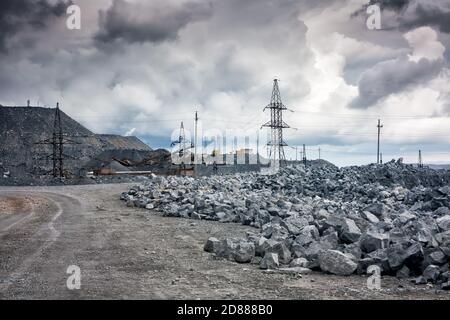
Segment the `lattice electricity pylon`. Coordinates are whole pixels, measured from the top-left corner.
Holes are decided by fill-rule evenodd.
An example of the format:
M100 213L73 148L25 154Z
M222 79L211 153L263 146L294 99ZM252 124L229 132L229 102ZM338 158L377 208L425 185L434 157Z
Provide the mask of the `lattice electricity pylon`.
M291 127L282 120L282 114L283 110L287 110L286 106L282 102L281 96L278 85L278 81L276 78L274 82L270 104L265 107L264 111L269 108L271 112L271 120L263 125L262 127L267 127L271 128L271 137L267 144L270 148L269 158L276 164L279 160L281 164L286 162L284 150L284 146L288 146L283 139L283 129Z
M182 121L180 127L179 139L170 143L173 148L175 145L179 145L178 153L180 158L182 162L180 163L184 164L184 160L183 160L186 155L188 150L194 148L194 144L186 139L185 134L184 125Z
M64 154L64 145L71 144L81 144L77 142L69 139L64 136L62 128L60 111L58 102L55 111L54 123L52 137L48 139L45 139L34 144L39 145L52 145L52 153L39 159L48 159L52 160L52 173L53 177L64 177L64 161L66 158L75 159L77 158Z

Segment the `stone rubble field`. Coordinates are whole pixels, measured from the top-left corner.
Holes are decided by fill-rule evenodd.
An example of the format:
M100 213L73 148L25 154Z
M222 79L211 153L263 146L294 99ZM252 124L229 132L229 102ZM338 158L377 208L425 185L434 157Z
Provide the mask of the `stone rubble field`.
M255 227L255 232L247 233L246 238L207 239L204 249L218 257L228 259L241 263L257 263L262 268L286 273L303 274L317 270L338 275L367 274L369 266L379 266L382 275L391 275L400 278L411 278L417 284L434 283L439 289L450 290L450 171L421 168L392 161L386 164L338 168L325 161L312 161L306 167L302 165L283 167L276 175L265 175L253 173L195 178L170 176L166 177L156 176L122 194L121 198L129 206L149 209L168 216L239 223Z

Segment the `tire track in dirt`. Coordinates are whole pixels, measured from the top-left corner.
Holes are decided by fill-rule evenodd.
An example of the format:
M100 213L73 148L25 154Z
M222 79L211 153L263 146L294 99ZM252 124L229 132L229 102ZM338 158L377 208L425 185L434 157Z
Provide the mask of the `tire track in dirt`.
M40 229L31 237L36 239L40 235L47 233L49 233L42 246L41 244L34 253L26 257L18 267L11 273L7 276L4 282L0 283L0 293L6 293L8 289L27 273L33 263L39 261L39 257L42 256L45 251L50 248L59 237L61 233L55 227L55 223L65 211L60 202L64 203L65 206L69 208L67 199L77 202L81 210L82 204L78 199L60 195L55 193L26 191L27 197L31 195L37 199L44 199L55 206L57 209L55 213L54 212L49 222L44 222ZM13 226L18 224L19 222L23 222L26 218L35 214L35 209L33 208L31 213L8 227L6 231L10 230ZM5 191L5 193L17 197L23 197L23 191Z

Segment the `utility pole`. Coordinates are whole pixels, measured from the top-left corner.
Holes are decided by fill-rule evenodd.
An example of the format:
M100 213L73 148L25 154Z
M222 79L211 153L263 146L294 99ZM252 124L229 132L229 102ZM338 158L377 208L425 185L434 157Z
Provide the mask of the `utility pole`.
M419 150L418 165L419 168L423 168L422 155L421 150Z
M194 140L195 138L194 149L194 166L198 165L197 164L197 151L198 135L197 129L198 131L198 113L196 110L195 115L195 134Z
M297 163L298 159L298 147L297 146L293 147L295 148L295 152L296 154L295 155L295 159Z
M271 128L271 139L267 145L271 147L270 155L273 167L278 167L280 162L285 163L285 159L284 146L287 146L283 139L283 129L290 127L283 121L282 116L283 111L288 109L282 102L278 84L278 79L274 79L271 101L263 110L270 109L271 113L271 120L264 124L263 127L267 127Z
M306 147L304 143L303 146L303 154L302 152L303 156L303 160L302 158L304 166L306 166L306 160L307 162L306 155Z
M381 128L383 128L383 126L380 119L378 119L378 122L377 127L378 131L377 148L377 164L381 163L380 162L380 136Z

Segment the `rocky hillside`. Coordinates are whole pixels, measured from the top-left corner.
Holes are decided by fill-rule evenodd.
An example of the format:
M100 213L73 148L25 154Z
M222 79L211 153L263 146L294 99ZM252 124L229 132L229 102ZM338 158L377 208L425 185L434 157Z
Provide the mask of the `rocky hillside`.
M8 172L11 177L22 177L30 174L37 175L44 173L51 168L51 161L44 156L51 153L50 146L35 144L38 142L50 138L52 134L55 109L36 107L8 107L0 106L0 168L4 172ZM130 149L142 151L151 151L150 147L135 137L126 137L115 135L95 134L61 111L61 119L64 135L78 143L74 145L68 145L63 152L74 159L66 162L66 167L74 173L92 159L106 150L117 150Z

